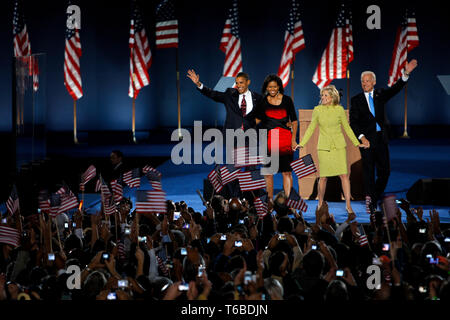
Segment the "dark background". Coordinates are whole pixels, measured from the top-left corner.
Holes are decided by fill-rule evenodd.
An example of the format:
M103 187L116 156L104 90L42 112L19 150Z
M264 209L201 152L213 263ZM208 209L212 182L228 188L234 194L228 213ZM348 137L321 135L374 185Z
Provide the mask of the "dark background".
M131 100L128 96L129 57L128 40L130 13L130 2L96 1L79 1L82 13L80 34L82 46L81 69L84 95L77 103L79 131L131 131ZM178 1L180 78L181 82L181 127L191 127L194 120L202 120L205 125L222 127L225 113L223 108L198 93L186 75L188 68L194 68L200 75L200 80L213 88L221 76L225 55L218 49L229 1L191 1ZM416 58L419 64L411 77L408 87L408 124L412 126L439 127L450 125L450 100L436 76L450 74L449 54L450 22L442 1L408 1L416 10L416 14L420 45L409 54L409 59ZM70 132L73 127L73 102L63 84L63 68L66 1L41 1L24 1L25 15L33 53L45 52L47 56L47 129L51 132ZM353 21L354 60L351 64L350 96L360 92L359 76L362 71L372 69L377 75L377 87L386 87L396 30L401 20L402 8L407 1L352 1ZM281 56L286 22L291 0L268 1L240 0L239 5L240 32L242 47L243 68L252 78L251 90L259 91L265 75L277 72ZM157 1L146 1L142 6L153 57L153 63L150 70L151 84L142 89L136 103L136 131L177 127L177 106L175 60L175 49L155 49L154 14ZM328 42L340 2L336 1L300 1L306 48L296 55L295 105L297 109L312 109L318 102L319 91L311 80L322 53ZM0 13L0 132L10 132L12 128L12 86L11 69L13 52L12 19L13 0L3 1ZM403 125L404 96L403 92L389 102L387 114L391 125ZM367 6L377 4L381 9L381 30L370 30L366 28ZM344 90L343 104L346 104L346 80L336 80L332 83ZM426 134L430 130L421 130L419 135ZM290 96L290 84L286 89Z

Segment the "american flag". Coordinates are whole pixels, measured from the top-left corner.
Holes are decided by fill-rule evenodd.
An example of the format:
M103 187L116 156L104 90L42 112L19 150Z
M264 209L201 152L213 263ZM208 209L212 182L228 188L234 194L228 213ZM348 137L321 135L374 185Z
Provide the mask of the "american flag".
M289 14L289 19L287 24L287 28L285 32L283 52L278 70L278 75L281 79L283 83L283 87L286 87L289 81L290 67L293 62L295 58L295 54L305 48L305 43L302 25L300 18L299 4L296 0L292 0L292 5Z
M151 171L147 172L146 176L152 186L153 189L156 190L162 191L161 177L161 173L160 175L155 169L155 171Z
M255 198L254 201L254 206L258 215L259 219L263 219L266 214L267 214L268 210L268 203L267 205L268 195L266 194L263 195Z
M50 209L50 200L48 192L49 191L43 190L39 192L38 201L38 205L42 212L46 212L48 213Z
M359 225L360 235L358 240L360 247L367 246L369 244L367 236L364 230L364 226L361 224Z
M100 175L96 182L95 191L95 192L99 192L101 190L102 182L103 179L102 179L101 175Z
M208 178L210 181L215 191L218 193L222 190L224 185L223 184L221 180L218 165L216 165L216 167L208 174Z
M397 82L397 81L402 75L402 71L406 65L407 59L407 53L419 45L419 41L417 27L416 22L415 13L407 10L403 18L401 25L397 31L395 43L390 67L389 71L389 75L388 86L390 87Z
M234 167L235 166L230 164L228 165L224 165L219 169L220 175L221 180L223 185L225 185L237 179L238 177L238 175L239 169Z
M13 22L13 32L14 38L13 42L14 46L14 55L15 57L31 55L31 50L29 38L25 21L22 5L22 1L16 0L14 1Z
M136 193L136 209L137 213L166 213L167 208L166 203L166 195L164 191L152 190L138 190Z
M243 70L242 66L241 47L240 39L239 35L238 12L238 7L237 0L232 0L232 6L229 8L228 13L220 44L220 48L225 54L225 61L223 71L223 77L236 77L237 74Z
M112 180L110 183L113 195L113 200L116 202L120 202L123 198L123 187L121 181L121 179L117 180Z
M342 4L333 30L328 44L322 55L321 59L317 67L313 76L312 81L321 89L331 83L332 79L339 79L346 78L346 73L348 65L353 60L353 42L351 22L351 11L346 8L344 4Z
M115 214L116 210L116 205L115 207L114 199L110 197L111 198L103 199L102 200L103 208L103 212L106 216L107 215Z
M148 39L145 30L141 13L136 0L132 0L132 13L130 25L129 48L130 46L130 68L129 91L129 96L133 98L137 97L141 88L150 84L150 78L148 72L152 62L152 57Z
M60 196L60 206L58 210L58 214L78 207L78 199L68 187L67 185L63 185L63 187L57 192Z
M36 92L39 88L39 69L38 60L36 56L31 56L30 59L30 67L31 71L30 74L32 75L33 85L33 91L35 91Z
M309 154L301 158L292 162L290 165L297 176L299 180L300 179L313 173L317 172L317 170L313 161L312 156Z
M136 168L124 173L122 178L124 183L125 183L131 188L139 188L140 186L140 176L141 176L140 172L140 168Z
M265 162L264 156L260 155L258 155L258 151L257 148L242 147L238 147L234 149L233 158L234 167L239 168L247 166L253 166L257 165L262 164Z
M18 247L20 243L20 234L18 230L4 225L0 225L0 243L6 244L10 245L14 247Z
M153 172L160 176L162 176L162 174L157 170L149 165L147 165L142 168L143 175L144 174L146 174L150 172Z
M241 191L249 191L261 189L266 187L264 176L261 175L259 169L255 170L247 171L243 172L239 172L238 175L239 183Z
M69 23L69 19L73 19L71 17L72 13L67 13L65 40L64 65L64 83L68 92L74 100L80 99L83 95L81 76L80 63L80 58L82 54L80 38L79 34L80 26L77 25L73 26ZM69 1L67 6L71 6L71 1ZM75 24L77 23L77 19L75 19ZM75 28L70 28L69 26L74 27Z
M54 193L50 195L50 206L49 215L51 218L55 218L61 213L63 212L59 210L59 209L61 205L61 195L57 193Z
M11 193L9 197L6 202L7 211L8 211L10 215L14 215L16 211L18 211L20 207L19 204L19 199L16 186L14 185L13 185Z
M175 14L175 8L174 4L172 0L164 0L156 7L156 46L158 49L163 48L172 48L170 47L178 48L178 21Z
M293 187L290 192L289 198L287 200L286 205L291 208L294 208L303 212L306 212L308 207L307 205Z
M99 185L99 189L101 193L101 198L104 199L109 199L112 195L112 194L107 184L104 180L100 174L99 181L100 181Z
M85 172L81 175L80 190L80 191L84 191L85 189L85 184L90 181L90 180L96 176L96 169L94 165L90 165Z

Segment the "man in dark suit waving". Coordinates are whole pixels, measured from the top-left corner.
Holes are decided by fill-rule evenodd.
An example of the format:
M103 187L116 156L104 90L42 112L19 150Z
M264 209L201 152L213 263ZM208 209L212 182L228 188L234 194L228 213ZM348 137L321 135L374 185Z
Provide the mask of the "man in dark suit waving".
M361 74L361 83L363 92L351 98L350 119L350 124L356 136L366 146L360 150L363 163L363 167L364 187L366 196L370 196L372 204L376 210L376 204L380 199L386 187L390 173L390 165L388 143L388 133L386 132L385 111L385 104L406 85L409 75L417 67L417 61L414 59L409 62L407 62L403 71L402 76L392 87L385 89L374 89L376 82L376 77L374 73L370 71L366 71ZM377 178L375 182L375 167Z
M250 81L248 74L241 72L236 75L236 88L229 88L224 92L215 91L203 85L199 80L199 75L193 70L188 70L188 76L198 88L202 94L212 99L217 102L223 103L226 109L226 118L223 129L243 129L244 131L250 128L255 128L255 123L254 110L262 98L259 94L250 91L248 88Z
M187 75L197 87L197 88L201 93L217 102L223 103L226 109L226 118L223 129L223 133L225 136L224 142L227 143L226 138L226 129L232 129L234 130L241 129L245 130L256 127L255 116L256 105L262 100L262 96L249 90L250 80L248 74L241 72L238 73L235 79L235 84L236 88L229 88L224 92L215 91L207 87L199 81L199 75L193 70L189 70ZM238 181L236 180L227 185L227 186L233 196L239 196L239 188ZM235 146L234 141L230 141L234 149ZM232 151L227 148L227 152Z

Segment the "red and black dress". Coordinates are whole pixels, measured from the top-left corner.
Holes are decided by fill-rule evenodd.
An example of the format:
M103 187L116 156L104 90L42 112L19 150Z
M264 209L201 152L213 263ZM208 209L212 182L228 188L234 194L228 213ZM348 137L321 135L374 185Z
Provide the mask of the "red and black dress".
M289 96L283 95L281 105L273 105L269 103L266 96L257 107L256 114L256 118L261 120L261 128L268 129L268 153L271 154L272 150L272 140L276 137L275 133L278 133L278 137L277 141L274 141L274 148L277 148L279 153L279 167L278 172L288 172L293 171L289 164L293 161L292 140L292 134L291 129L286 125L290 121L297 121L297 118L294 105L291 98Z

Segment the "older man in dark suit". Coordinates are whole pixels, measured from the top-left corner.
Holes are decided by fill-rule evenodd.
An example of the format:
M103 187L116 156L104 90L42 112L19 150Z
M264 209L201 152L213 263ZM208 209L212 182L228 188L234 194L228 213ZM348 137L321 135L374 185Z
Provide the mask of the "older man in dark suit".
M370 71L366 71L361 74L361 83L363 92L351 98L350 119L350 124L356 136L366 148L360 149L363 163L363 167L364 187L366 196L370 196L372 204L376 210L376 204L381 198L387 185L390 172L390 165L388 143L388 134L386 129L385 104L406 85L408 79L410 74L417 66L417 61L414 59L409 62L407 62L403 71L402 76L392 87L385 89L374 89L376 82L376 77L374 73ZM375 167L377 178L375 182Z

